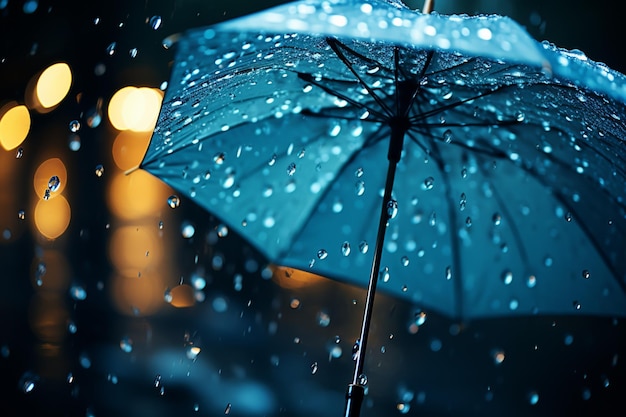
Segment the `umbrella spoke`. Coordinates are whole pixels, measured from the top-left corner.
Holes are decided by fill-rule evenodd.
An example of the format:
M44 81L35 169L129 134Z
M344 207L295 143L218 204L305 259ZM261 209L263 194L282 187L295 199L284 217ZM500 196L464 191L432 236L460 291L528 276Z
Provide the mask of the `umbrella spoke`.
M394 114L384 101L376 93L372 88L362 77L354 67L352 63L341 50L340 46L357 56L356 52L348 48L336 39L332 38L327 38L327 42L331 48L344 65L352 72L362 86L367 90L369 94L389 118Z

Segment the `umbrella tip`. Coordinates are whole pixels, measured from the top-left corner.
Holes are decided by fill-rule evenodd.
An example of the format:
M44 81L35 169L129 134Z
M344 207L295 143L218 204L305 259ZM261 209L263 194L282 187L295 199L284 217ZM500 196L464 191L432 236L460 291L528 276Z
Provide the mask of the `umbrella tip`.
M423 13L428 14L432 12L434 8L434 0L425 0L424 3L424 5L422 11Z

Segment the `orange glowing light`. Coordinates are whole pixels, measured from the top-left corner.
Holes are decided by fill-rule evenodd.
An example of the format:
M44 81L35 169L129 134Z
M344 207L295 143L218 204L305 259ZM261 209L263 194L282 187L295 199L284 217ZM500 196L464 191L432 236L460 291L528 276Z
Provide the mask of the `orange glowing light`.
M29 317L30 327L38 338L42 341L54 344L56 345L62 343L67 331L67 322L69 318L69 314L65 306L65 294L49 291L44 291L36 294L31 300L29 308Z
M63 234L69 225L71 216L71 209L69 204L63 195L57 195L57 197L46 200L41 199L36 202L34 213L34 224L38 232L45 237L52 240L57 238Z
M158 229L155 224L154 226L124 226L119 228L114 231L109 241L109 255L113 265L121 275L129 277L138 277L143 276L149 266L156 264L161 260L163 250L162 249L163 244L158 235Z
M27 88L26 98L28 106L41 113L47 112L55 108L68 95L72 82L72 74L71 69L68 64L61 62L50 66L32 78Z
M119 133L114 141L112 148L112 153L113 159L117 167L122 170L125 171L139 166L146 151L149 144L151 135L150 132L137 132L126 130Z
M58 190L49 192L49 201L60 195L63 191L67 183L67 171L63 162L58 158L50 158L39 165L34 176L34 188L35 192L40 199L43 199L51 179L54 175L59 178Z
M148 274L139 278L135 277L128 277L116 275L113 276L111 282L112 299L116 307L121 313L133 316L147 316L153 314L165 305L163 278L155 274Z
M146 216L156 216L164 205L172 190L167 185L155 177L143 170L137 170L127 175L120 173L114 174L110 183L107 195L108 204L114 214L122 219L131 220L145 217Z
M158 117L163 97L162 91L157 89L146 87L139 87L127 86L117 91L112 97L109 103L108 112L109 119L114 128L121 131L128 130L143 132L148 132L153 130Z
M15 102L10 102L0 107L0 145L6 150L11 150L17 148L26 138L30 129L31 123L30 113L27 107L23 105L19 105Z
M179 308L192 307L195 303L194 290L191 286L184 284L175 287L170 290L170 294L171 299L170 304L175 307Z
M273 275L272 276L273 280L279 284L283 288L295 289L317 284L325 280L325 278L321 276L308 272L296 269L279 266L272 266Z

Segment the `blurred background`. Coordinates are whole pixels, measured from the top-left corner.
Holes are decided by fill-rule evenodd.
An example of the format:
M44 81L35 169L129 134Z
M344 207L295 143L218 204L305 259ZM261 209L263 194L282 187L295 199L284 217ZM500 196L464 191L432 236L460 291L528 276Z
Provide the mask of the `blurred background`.
M339 415L343 407L343 393L352 373L351 348L359 330L363 290L271 266L222 224L142 170L125 174L139 165L151 136L174 57L173 35L285 2L244 0L72 1L0 0L0 373L0 415L92 416ZM537 317L457 323L384 296L379 296L368 365L371 384L364 415L488 416L624 415L626 335L623 320L593 318ZM512 16L537 39L584 51L589 58L626 72L626 55L621 48L622 30L614 2L553 1L439 0L435 8L441 13L497 13ZM408 6L420 8L422 3L411 1Z

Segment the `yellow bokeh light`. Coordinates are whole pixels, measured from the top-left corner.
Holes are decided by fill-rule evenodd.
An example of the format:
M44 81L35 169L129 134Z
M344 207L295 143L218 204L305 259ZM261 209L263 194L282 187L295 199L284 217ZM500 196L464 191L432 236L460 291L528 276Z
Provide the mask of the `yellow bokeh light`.
M116 307L121 313L134 316L145 316L153 314L165 305L164 296L164 289L163 278L156 273L152 273L141 277L141 278L116 275L112 276L111 285L112 299Z
M170 290L170 295L171 299L170 304L175 307L180 308L190 307L195 304L194 289L190 285L182 284L175 287Z
M155 88L127 86L117 91L112 97L109 103L108 112L109 119L112 125L118 130L130 130L140 132L147 132L153 130L158 117L163 97L162 91Z
M150 141L151 134L148 132L143 132L123 131L119 133L114 141L112 148L112 153L113 159L118 168L124 171L139 167Z
M62 194L56 197L46 200L41 199L37 201L34 211L34 223L37 230L45 237L49 239L56 239L64 233L69 225L71 216L71 211L69 203Z
M35 90L35 98L38 104L45 109L51 108L59 104L66 96L70 89L72 81L72 73L68 64L62 62L51 65L43 71L37 80Z
M157 263L161 260L163 244L158 235L158 229L155 224L153 227L147 226L138 227L134 226L124 226L117 229L113 233L109 242L109 254L112 264L121 275L132 277L138 277L143 275L151 264Z
M17 148L25 139L30 129L31 123L30 113L27 107L23 105L19 105L15 102L10 102L1 107L0 108L0 145L6 150L11 150Z
M113 176L110 183L107 197L109 206L114 214L122 219L130 220L158 214L163 206L171 190L167 185L155 177L143 170L137 170L127 175L122 173L118 173Z
M43 199L50 180L54 176L59 177L59 183L57 190L49 193L49 199L51 200L60 195L63 191L67 183L67 171L64 163L58 158L50 158L39 165L35 173L33 183L35 192L40 199Z

